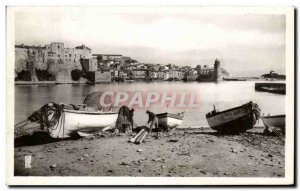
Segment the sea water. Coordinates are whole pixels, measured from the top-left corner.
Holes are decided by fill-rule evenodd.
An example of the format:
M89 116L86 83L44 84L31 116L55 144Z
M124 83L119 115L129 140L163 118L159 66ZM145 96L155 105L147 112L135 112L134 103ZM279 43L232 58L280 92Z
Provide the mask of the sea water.
M15 123L27 118L33 112L38 109L43 105L49 102L78 104L83 103L85 96L93 92L108 92L106 91L117 92L122 91L132 93L137 92L141 92L145 95L149 92L157 92L161 94L165 92L169 94L178 94L180 93L195 94L198 106L194 108L184 107L172 107L168 104L162 105L154 104L149 107L135 107L134 119L137 125L145 125L148 119L148 115L144 112L148 109L156 113L169 112L177 113L185 111L184 119L181 127L208 127L205 115L209 112L213 110L213 105L220 111L236 107L251 101L257 103L261 109L262 113L266 115L270 115L285 114L285 95L280 95L264 92L259 92L255 91L255 81L237 81L213 83L185 82L177 81L179 82L145 82L123 83L107 83L91 85L85 84L73 85L75 84L47 85L15 85Z

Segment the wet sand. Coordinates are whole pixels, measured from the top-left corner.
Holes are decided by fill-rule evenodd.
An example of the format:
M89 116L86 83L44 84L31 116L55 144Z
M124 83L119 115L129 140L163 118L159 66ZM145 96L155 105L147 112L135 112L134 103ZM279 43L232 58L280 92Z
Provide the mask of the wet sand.
M138 145L127 142L132 135L121 134L117 135L108 133L104 133L91 137L60 140L53 140L48 138L47 134L40 132L34 132L29 135L24 135L15 140L15 176L144 176L149 177L153 176L188 177L284 177L285 158L284 153L284 149L285 141L283 137L262 136L263 128L255 128L245 133L238 135L234 135L218 136L213 130L206 129L178 130L172 133L164 133L157 139L151 136L147 136L144 143ZM24 157L28 155L32 157L31 168L24 168Z

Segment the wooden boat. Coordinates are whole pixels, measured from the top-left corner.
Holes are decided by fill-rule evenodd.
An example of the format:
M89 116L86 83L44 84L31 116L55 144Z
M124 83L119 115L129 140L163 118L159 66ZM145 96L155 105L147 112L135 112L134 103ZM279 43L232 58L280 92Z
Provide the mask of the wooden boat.
M183 120L184 114L182 113L178 113L176 114L172 113L167 112L163 113L157 114L156 115L158 119L158 125L165 128L175 128L181 125Z
M286 84L284 83L255 83L255 90L257 91L261 91L273 93L278 94L286 94Z
M113 112L91 111L73 110L63 109L59 118L56 122L52 127L48 128L49 135L53 138L67 138L77 133L81 136L86 136L91 135L110 128L111 126L115 125L119 113ZM50 114L48 118L52 117Z
M215 109L207 114L206 115L207 120L210 127L215 130L221 133L229 134L233 134L240 133L247 131L249 129L253 128L260 115L260 110L257 104L253 103L252 101L241 106L220 112Z
M245 78L223 78L224 81L247 81L247 79Z
M263 116L262 118L263 124L264 124L266 128L275 127L279 128L283 131L285 131L285 115L275 115L273 116Z

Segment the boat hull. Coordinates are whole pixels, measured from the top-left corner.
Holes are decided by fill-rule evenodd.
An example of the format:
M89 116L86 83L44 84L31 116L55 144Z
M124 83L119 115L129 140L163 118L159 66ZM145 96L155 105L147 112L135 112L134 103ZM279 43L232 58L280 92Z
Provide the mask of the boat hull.
M286 94L286 87L285 83L255 83L255 90L258 91L273 93L278 94L284 94L282 95Z
M253 128L258 118L259 114L255 115L253 107L253 103L248 103L248 104L228 110L221 112L211 112L206 115L207 120L210 127L215 130L221 133L228 134L233 134L246 132L249 129Z
M250 129L254 126L256 121L250 116L251 114L244 116L238 118L233 121L231 121L221 124L222 125L212 126L211 128L219 132L226 134L232 134L241 133L245 132Z
M158 125L165 128L174 128L179 127L182 123L183 119L183 115L170 113L160 113L162 114L157 114L158 120Z
M283 130L285 129L285 115L278 115L276 116L264 116L262 119L263 122L266 127L271 127L269 126L277 127Z
M89 112L85 111L67 110L64 109L57 123L53 127L49 129L49 133L52 138L66 138L70 137L75 134L79 134L81 136L85 136L97 133L104 130L108 129L115 125L119 113L107 112Z

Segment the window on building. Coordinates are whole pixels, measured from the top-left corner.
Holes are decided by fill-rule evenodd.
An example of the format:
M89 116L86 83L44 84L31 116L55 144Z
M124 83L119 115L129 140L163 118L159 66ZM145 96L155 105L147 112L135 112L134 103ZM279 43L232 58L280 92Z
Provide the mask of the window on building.
M60 48L59 44L58 46L58 50Z
M60 55L58 55L58 58L60 58Z
M69 54L69 58L70 57L73 55Z

